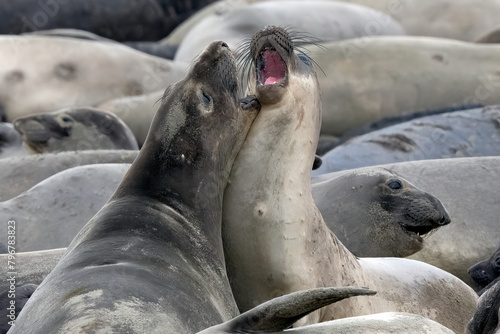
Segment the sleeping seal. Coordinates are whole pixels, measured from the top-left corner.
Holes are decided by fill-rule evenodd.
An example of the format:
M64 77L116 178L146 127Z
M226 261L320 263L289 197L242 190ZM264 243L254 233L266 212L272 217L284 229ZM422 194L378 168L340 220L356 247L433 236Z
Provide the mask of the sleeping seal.
M91 107L81 107L64 109L51 113L34 115L20 118L14 121L15 128L22 136L23 144L31 154L49 153L55 153L64 151L106 149L139 150L138 144L133 133L123 121L114 114Z

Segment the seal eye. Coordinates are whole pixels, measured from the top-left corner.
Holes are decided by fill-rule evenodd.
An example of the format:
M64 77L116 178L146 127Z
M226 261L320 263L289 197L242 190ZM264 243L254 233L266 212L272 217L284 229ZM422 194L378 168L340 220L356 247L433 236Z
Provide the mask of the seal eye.
M210 106L211 102L212 101L210 96L203 91L202 92L202 99L204 103L207 107Z
M394 190L398 190L402 189L402 185L401 181L397 180L392 180L388 182L387 186L390 188Z
M500 272L500 258L496 258L494 264L494 269L496 272Z

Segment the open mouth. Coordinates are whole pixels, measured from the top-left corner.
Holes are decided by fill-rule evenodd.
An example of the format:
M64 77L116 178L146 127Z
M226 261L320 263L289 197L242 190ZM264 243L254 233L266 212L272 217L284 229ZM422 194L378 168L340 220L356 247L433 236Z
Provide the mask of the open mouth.
M264 85L271 85L278 84L284 81L286 77L286 69L285 64L282 59L279 53L275 49L269 48L265 48L260 54L257 60L257 68L259 84Z
M433 226L417 226L405 225L400 223L400 225L403 229L404 231L413 236L415 236L420 240L418 241L422 241L422 237L426 237L429 233L435 229Z

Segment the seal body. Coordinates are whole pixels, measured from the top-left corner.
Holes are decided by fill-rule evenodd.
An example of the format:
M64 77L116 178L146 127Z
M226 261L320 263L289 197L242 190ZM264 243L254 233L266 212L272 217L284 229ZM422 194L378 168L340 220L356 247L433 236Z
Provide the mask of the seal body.
M257 112L258 102L250 97L238 104L237 95L238 86L236 66L231 52L223 42L213 42L191 67L188 77L166 89L161 108L156 115L145 143L136 159L114 195L77 235L61 260L29 300L11 331L16 334L36 331L58 333L93 331L141 333L192 333L229 319L237 313L225 270L220 231L222 196L233 161Z
M313 46L307 47L325 75L320 73L318 77L322 93L322 103L323 113L321 134L340 136L350 129L388 117L413 113L417 111L434 110L463 105L490 105L500 103L500 92L498 88L499 72L494 54L500 51L500 46L469 43L440 38L405 36L373 36L369 38L359 38L321 44L323 48Z
M15 157L8 159L0 159L0 169L3 171L0 174L0 201L5 201L14 197L29 189L45 179L61 171L77 166L104 163L132 163L137 156L138 151L115 150L89 150L87 151L70 151L58 153L49 153L41 155L31 155L20 157Z
M23 147L22 142L22 137L20 133L14 128L13 124L6 122L0 122L0 159L13 157L18 156L23 156L28 155L27 150Z
M163 91L159 90L157 91L146 94L134 96L121 97L107 101L99 105L98 108L109 111L116 115L127 124L134 134L140 146L143 144L149 130L153 118L159 106L158 102L163 95Z
M431 264L453 274L469 285L475 286L466 272L471 266L490 257L496 251L500 237L498 229L498 206L499 196L496 190L500 185L500 157L478 157L409 161L378 166L403 176L421 190L430 192L439 199L446 208L451 218L452 223L435 231L425 239L425 248L410 256L410 258ZM315 176L312 180L313 184L328 180L332 180L348 171L343 171ZM374 167L364 167L351 171L357 173L367 173Z
M93 106L117 97L140 95L161 89L183 78L187 71L187 64L180 64L148 55L125 46L115 43L59 37L26 35L22 36L1 36L0 41L1 56L0 61L0 109L3 109L8 122L23 116L49 112L68 107L85 106Z
M235 298L241 311L247 310L265 300L294 291L323 286L365 286L378 292L375 296L363 296L338 302L309 315L301 324L382 312L408 312L427 317L455 331L461 331L472 314L477 297L472 289L455 277L441 270L424 263L396 258L356 258L327 227L313 201L311 193L310 173L319 134L321 115L319 88L311 60L303 55L297 56L290 36L281 28L269 27L254 35L250 44L253 78L252 87L262 104L262 109L254 122L233 166L229 184L224 197L223 214L223 237L228 273ZM453 300L453 308L444 307Z
M372 0L341 0L346 2L353 3L373 8L381 11L389 15L402 25L408 35L421 36L432 36L467 41L473 41L476 36L485 31L499 24L494 14L500 10L500 4L494 0L488 0L478 3L473 0L443 0L420 2L416 2L412 0L399 0L395 2L390 0L370 1ZM422 20L432 17L426 24L422 24Z
M0 215L5 232L0 231L0 240L7 240L7 221L17 221L16 232L16 252L25 252L67 247L81 229L109 199L122 180L130 165L126 164L94 164L71 168L54 175L44 180L27 191L9 200L0 203Z
M112 0L104 3L98 0L91 0L84 2L75 2L67 0L52 0L41 2L34 0L13 1L3 0L0 3L1 14L0 19L0 33L5 34L20 34L18 33L58 28L72 28L85 30L117 41L158 40L164 37L190 15L213 1L207 0L192 2L185 2L161 0L149 0L137 2L133 1L125 3L119 0Z
M317 170L313 171L313 175L321 174L360 167L406 161L464 157L487 156L495 156L500 155L500 106L489 106L483 108L479 108L424 117L371 132L351 139L322 156L323 163Z
M312 193L314 201L327 225L347 248L355 255L361 257L405 257L421 250L424 246L424 237L439 227L445 226L451 222L451 218L439 199L415 186L407 180L399 175L384 168L375 167L362 171L351 171L332 179L312 185Z
M313 36L322 42L339 40L372 35L403 35L404 31L398 23L385 14L367 7L332 1L272 1L249 4L242 3L221 11L217 11L213 14L206 17L190 29L180 44L174 59L183 62L190 61L202 50L204 46L215 38L225 39L230 47L236 47L240 41L257 31L269 25L287 26L308 36ZM374 23L377 27L376 31L370 29ZM309 15L304 15L305 11Z
M139 150L138 145L133 133L123 121L113 114L99 109L81 107L61 110L51 113L34 115L16 119L14 123L15 128L21 133L24 146L32 153L38 154L43 153L55 153L64 151L79 150L110 149Z

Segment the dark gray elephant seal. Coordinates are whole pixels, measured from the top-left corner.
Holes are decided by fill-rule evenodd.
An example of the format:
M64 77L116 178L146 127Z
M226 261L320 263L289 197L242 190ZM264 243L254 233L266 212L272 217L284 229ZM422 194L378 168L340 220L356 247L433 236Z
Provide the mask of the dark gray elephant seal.
M143 147L114 195L77 235L60 261L35 292L21 313L10 334L36 331L49 333L63 333L89 331L144 333L193 333L234 317L237 311L226 274L220 233L222 197L233 162L260 104L255 98L249 97L238 103L237 95L238 85L236 65L231 52L224 42L211 43L191 67L187 77L167 89Z
M0 310L1 308L0 317L0 334L4 334L8 331L11 326L9 322L15 319L26 303L34 292L38 285L34 284L26 284L22 285L18 284L13 286L13 288L9 288L5 290L0 290ZM13 305L10 301L14 301ZM10 277L6 275L7 279Z
M2 0L0 4L0 34L15 34L32 31L59 28L74 28L89 31L104 37L119 41L138 40L158 40L166 36L179 24L192 14L215 0L188 1L151 0L139 1L132 1L110 0L105 2L98 0L88 0L84 2L65 0L51 0L42 2L35 0L20 0L16 1Z
M0 159L8 158L16 156L25 156L29 154L23 146L22 138L20 133L15 129L12 123L4 122L0 122Z
M477 308L473 317L469 322L465 334L496 334L500 333L500 278L491 283L493 284L479 297Z
M321 167L313 172L313 176L341 170L367 166L414 160L500 155L500 106L489 106L487 107L424 117L392 126L356 137L333 149L322 157L323 163Z
M14 197L29 189L45 179L59 172L76 166L106 163L132 163L138 155L138 151L118 150L90 150L86 151L74 151L17 157L6 159L0 159L0 191L0 201L5 201Z
M44 180L25 192L7 201L0 202L0 240L7 240L7 221L17 221L16 232L16 252L25 252L67 247L81 229L99 210L109 199L120 183L129 168L130 164L94 164L75 167L60 172Z
M386 169L375 167L364 171L351 171L330 180L313 184L312 193L316 205L320 211L327 225L347 248L355 255L361 257L405 257L421 250L425 246L423 237L438 228L449 224L451 220L448 213L440 201L432 195L417 188L406 179Z
M500 275L500 247L496 250L489 259L479 262L474 265L468 269L468 273L473 283L473 287L480 296L483 292L488 289L491 283L497 279Z
M22 135L24 145L32 154L49 153L68 151L106 149L139 150L138 143L130 128L119 118L113 114L99 109L87 107L64 109L51 113L28 116L14 120L15 129Z

